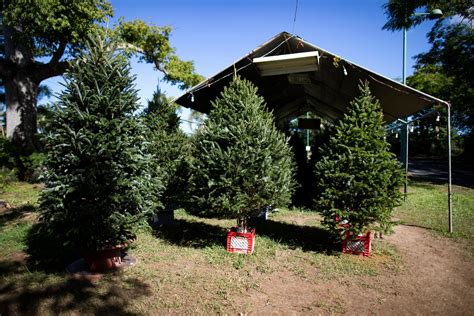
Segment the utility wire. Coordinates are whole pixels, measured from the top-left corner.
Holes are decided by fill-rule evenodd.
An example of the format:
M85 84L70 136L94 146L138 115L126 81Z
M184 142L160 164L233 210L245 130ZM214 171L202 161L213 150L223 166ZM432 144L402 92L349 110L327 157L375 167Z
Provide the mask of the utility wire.
M235 69L235 65L234 64L234 69L229 73L223 76L222 77L211 82L205 81L200 84L202 86L199 86L194 89L189 90L185 93L187 94L191 94L197 92L214 84L230 76L234 75L240 71L254 64L252 61L249 57L247 58L251 61L250 62L243 66L239 68ZM291 39L295 37L294 35L292 36L287 38L271 50L263 55L258 57L265 57L267 56L276 50L284 44Z
M296 2L294 16L292 31L292 34L294 34L295 27L297 16L298 4L298 0L296 0Z

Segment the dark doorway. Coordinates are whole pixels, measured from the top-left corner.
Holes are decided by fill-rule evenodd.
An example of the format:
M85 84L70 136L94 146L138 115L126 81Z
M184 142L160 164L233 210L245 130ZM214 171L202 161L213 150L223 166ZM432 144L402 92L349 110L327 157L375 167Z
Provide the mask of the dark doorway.
M328 141L332 130L332 125L326 121L322 120L312 113L309 112L289 122L287 130L290 139L289 143L292 148L296 164L296 178L298 186L292 199L292 205L296 207L308 208L312 208L314 196L314 190L315 180L313 174L313 165L319 160L321 155L320 150L321 146Z

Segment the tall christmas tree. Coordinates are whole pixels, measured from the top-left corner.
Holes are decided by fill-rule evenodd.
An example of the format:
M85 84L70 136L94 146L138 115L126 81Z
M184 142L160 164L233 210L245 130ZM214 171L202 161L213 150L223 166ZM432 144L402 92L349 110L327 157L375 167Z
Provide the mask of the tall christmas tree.
M159 195L160 185L148 175L149 161L144 134L145 126L134 114L139 107L137 93L135 89L127 60L123 55L115 52L112 45L101 39L92 40L87 53L83 53L66 75L65 90L60 97L58 110L54 112L54 118L48 132L46 141L48 152L46 164L45 187L41 197L42 221L56 234L62 237L64 241L76 247L93 251L128 242L135 237L134 229L144 221L147 214L153 207L153 196Z
M315 201L317 209L321 211L324 217L323 224L336 233L339 220L347 220L349 224L346 228L357 233L363 233L370 229L385 230L389 229L391 222L391 212L399 203L401 195L399 190L403 180L403 176L399 164L393 154L389 152L389 145L385 140L385 131L382 112L378 101L371 94L368 83L360 85L360 96L354 99L350 104L349 112L336 125L335 133L326 145L321 148L322 158L315 164L315 181L317 185L317 193Z
M210 217L237 218L243 224L246 218L253 213L257 213L264 207L268 205L286 205L290 200L294 186L293 174L294 168L291 151L283 134L276 129L272 114L266 111L263 98L258 96L256 87L246 80L236 77L230 84L212 104L212 109L205 124L197 133L194 140L191 183L192 187L191 192L194 205L192 211L199 215Z
M164 186L164 190L160 199L163 204L158 210L165 208L170 209L175 206L182 190L177 190L181 185L180 181L179 168L183 160L189 153L189 142L188 138L180 128L180 121L176 112L177 110L176 106L170 103L166 96L158 87L152 98L148 103L148 108L144 111L145 121L148 129L147 138L150 145L150 152L152 156L150 171L153 177L161 180Z

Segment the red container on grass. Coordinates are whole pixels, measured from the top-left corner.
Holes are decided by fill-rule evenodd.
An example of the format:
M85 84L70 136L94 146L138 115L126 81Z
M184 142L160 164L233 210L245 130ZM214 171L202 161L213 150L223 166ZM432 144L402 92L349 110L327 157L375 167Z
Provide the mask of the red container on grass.
M347 231L345 237L343 241L343 253L355 254L365 256L370 256L371 248L371 240L372 236L370 231L365 234L354 235L354 233Z
M252 254L254 250L255 244L255 237L256 233L255 229L249 229L248 232L237 232L236 227L233 227L227 235L227 252L237 253Z
M85 261L87 265L92 272L104 272L116 269L120 265L121 261L121 255L123 247L121 246L117 246L97 251L86 251L84 255Z

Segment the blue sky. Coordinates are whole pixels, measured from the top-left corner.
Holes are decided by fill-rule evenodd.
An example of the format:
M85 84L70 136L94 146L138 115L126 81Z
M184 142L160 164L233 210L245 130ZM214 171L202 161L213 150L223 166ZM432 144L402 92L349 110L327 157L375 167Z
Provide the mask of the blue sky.
M390 78L400 78L402 71L402 32L393 32L381 30L386 20L383 8L384 0L298 0L297 17L293 32L293 23L296 0L167 0L111 0L116 18L123 16L127 21L137 18L159 26L168 25L172 27L171 42L181 59L194 61L197 72L207 77L211 76L249 52L281 31L285 31L295 34L312 43L343 58ZM132 61L133 72L138 76L136 82L143 105L151 97L161 76L150 64L142 64ZM407 60L407 75L411 74L414 61L411 57L429 49L426 37L434 22L428 21L408 31ZM181 92L176 87L160 82L160 87L170 96L178 96ZM57 78L46 82L55 92L59 92L60 86ZM187 112L183 111L183 117L187 116Z

